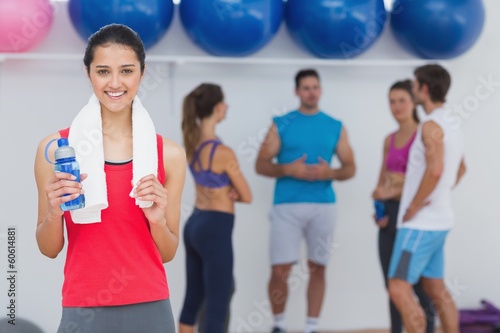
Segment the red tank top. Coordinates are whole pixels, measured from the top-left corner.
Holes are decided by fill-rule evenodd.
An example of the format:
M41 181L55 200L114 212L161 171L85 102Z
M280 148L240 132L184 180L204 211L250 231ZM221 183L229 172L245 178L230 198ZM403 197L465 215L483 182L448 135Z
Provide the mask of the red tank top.
M62 290L62 307L85 307L126 305L161 300L169 298L169 291L165 271L160 254L151 235L148 222L141 208L135 205L135 200L130 197L132 173L132 162L121 165L113 165L105 164L105 169L109 207L101 212L102 222L89 224L74 224L68 211L64 213L68 242L67 256L64 271L64 282ZM163 162L163 144L161 135L157 135L158 163L158 180L163 184L166 179ZM59 131L61 137L68 137L69 129Z

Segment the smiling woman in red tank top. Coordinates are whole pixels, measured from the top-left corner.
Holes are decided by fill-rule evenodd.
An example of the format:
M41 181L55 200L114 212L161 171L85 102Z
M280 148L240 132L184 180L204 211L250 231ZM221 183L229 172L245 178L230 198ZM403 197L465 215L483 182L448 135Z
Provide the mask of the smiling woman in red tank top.
M139 165L140 158L135 158L134 140L143 136L133 135L133 116L143 111L140 101L135 99L145 70L145 49L137 33L123 25L113 24L104 27L90 37L84 58L87 74L93 90L92 108L84 108L78 115L89 115L88 110L102 124L101 157L91 161L83 154L81 160L97 167L86 175L82 174L82 183L74 181L71 174L58 172L44 158L45 147L52 140L78 133L78 126L58 131L44 138L39 144L35 164L35 173L38 190L38 219L36 238L40 250L46 257L55 258L62 251L65 241L65 225L68 244L65 267L62 301L63 313L58 332L105 333L115 332L126 333L149 332L174 333L175 327L170 302L164 263L173 260L178 246L178 240L181 199L185 176L186 162L185 152L179 145L159 135L155 135L153 127L147 127L145 135L152 140L147 149L157 153L158 159L151 162L151 171L157 169L155 173L140 178L132 192L133 167ZM83 193L86 179L93 182L102 170L107 207L86 223L77 223L75 216L61 210L60 204L74 199ZM140 207L137 200L153 203L147 207ZM87 190L86 201L96 192ZM55 148L49 149L49 156L53 156ZM149 118L145 109L143 115Z

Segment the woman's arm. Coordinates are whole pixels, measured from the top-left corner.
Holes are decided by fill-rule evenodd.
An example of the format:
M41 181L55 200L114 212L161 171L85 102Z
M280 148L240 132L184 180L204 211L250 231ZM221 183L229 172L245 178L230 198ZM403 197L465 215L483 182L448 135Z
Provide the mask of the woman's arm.
M245 203L250 203L252 200L252 194L249 186L244 176L239 167L239 164L237 158L234 153L229 147L220 145L218 148L216 157L222 159L224 167L224 171L228 174L232 185L238 194L238 198L237 201Z
M386 172L387 170L386 165L386 161L389 148L390 138L390 136L387 136L384 141L383 154L382 164L379 175L377 186L377 188L384 186L386 179Z
M386 137L384 143L383 154L383 158L378 181L377 186L375 190L372 195L373 198L377 200L383 200L399 198L402 193L402 182L396 182L394 178L398 175L394 174L392 178L387 170L386 161L389 149L390 141L390 135Z
M37 150L34 169L38 192L38 217L36 233L36 240L41 253L50 258L56 258L61 251L64 245L63 211L59 208L61 204L74 199L83 192L80 183L73 181L74 177L70 174L64 173L55 173L53 166L45 160L44 152L47 144L50 140L60 138L59 133L55 133L41 140ZM49 156L54 156L55 146L53 144L49 150ZM86 176L82 175L82 181ZM65 194L72 194L67 196L62 196Z
M172 260L176 253L179 242L179 225L181 206L181 198L184 185L186 170L186 158L185 151L178 145L172 141L163 138L163 157L166 176L165 184L161 184L154 175L149 175L142 178L137 185L135 195L142 200L155 202L152 206L143 210L150 224L150 228L152 236L164 263Z

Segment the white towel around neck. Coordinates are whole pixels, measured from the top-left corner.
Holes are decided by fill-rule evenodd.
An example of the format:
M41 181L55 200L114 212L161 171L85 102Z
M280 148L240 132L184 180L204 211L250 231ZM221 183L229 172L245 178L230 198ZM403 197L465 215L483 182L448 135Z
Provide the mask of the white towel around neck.
M87 105L82 108L71 124L68 140L70 146L74 147L80 167L81 173L88 173L88 178L82 183L85 191L85 208L71 211L72 220L76 223L96 223L101 222L101 211L108 207L106 180L104 169L104 154L102 128L101 106L97 97L93 93ZM151 174L157 176L158 160L156 132L153 122L138 97L135 96L132 107L133 162L133 184L137 184L142 177ZM150 207L154 202L136 200L135 204L142 208ZM122 181L130 183L130 178ZM132 196L135 185L129 195Z

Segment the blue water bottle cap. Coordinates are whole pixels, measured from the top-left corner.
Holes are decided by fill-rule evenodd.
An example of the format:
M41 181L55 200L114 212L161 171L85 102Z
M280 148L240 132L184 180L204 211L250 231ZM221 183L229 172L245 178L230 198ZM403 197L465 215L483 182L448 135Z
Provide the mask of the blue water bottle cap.
M67 146L69 146L69 143L67 138L59 138L57 142L58 143L58 147Z

